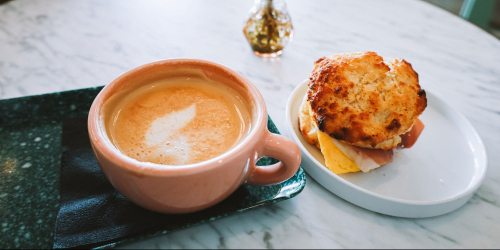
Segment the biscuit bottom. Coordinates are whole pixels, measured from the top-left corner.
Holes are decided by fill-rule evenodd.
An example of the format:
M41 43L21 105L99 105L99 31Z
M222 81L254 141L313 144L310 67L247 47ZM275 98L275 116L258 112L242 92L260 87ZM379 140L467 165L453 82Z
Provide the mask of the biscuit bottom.
M366 149L350 145L330 137L325 133L319 130L312 118L309 106L305 95L299 111L299 128L307 142L314 145L320 149L325 159L325 166L331 171L336 174L341 174L361 171L368 172L392 161L397 149L382 150L380 149ZM415 141L421 131L414 137Z

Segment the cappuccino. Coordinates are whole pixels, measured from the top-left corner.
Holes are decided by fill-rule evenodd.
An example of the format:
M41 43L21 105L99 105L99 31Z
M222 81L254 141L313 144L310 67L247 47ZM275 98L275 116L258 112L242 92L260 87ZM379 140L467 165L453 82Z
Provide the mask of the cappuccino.
M195 77L173 77L173 78L158 80L128 93L111 98L106 104L109 111L105 126L108 136L117 149L126 155L139 161L168 165L182 165L200 162L208 160L226 152L239 143L250 131L251 118L248 104L240 94L232 88L220 83L207 79Z

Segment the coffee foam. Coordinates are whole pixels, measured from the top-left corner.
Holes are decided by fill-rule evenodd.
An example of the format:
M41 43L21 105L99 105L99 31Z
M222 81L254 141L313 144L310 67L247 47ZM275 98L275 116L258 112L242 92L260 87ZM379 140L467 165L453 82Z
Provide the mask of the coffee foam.
M123 153L140 161L169 165L184 165L204 161L220 155L235 146L250 130L251 119L247 104L242 99L236 91L224 85L197 78L174 78L166 80L160 80L132 92L115 102L115 106L108 123L106 129L116 147Z

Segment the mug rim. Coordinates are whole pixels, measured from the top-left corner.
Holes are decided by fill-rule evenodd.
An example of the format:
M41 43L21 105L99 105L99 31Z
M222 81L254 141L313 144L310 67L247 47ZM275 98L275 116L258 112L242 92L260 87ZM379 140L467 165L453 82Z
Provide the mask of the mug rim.
M206 60L186 58L176 58L156 61L139 66L125 72L106 85L99 93L94 100L91 106L88 117L88 129L89 135L93 149L101 152L107 160L112 161L116 165L140 176L148 175L155 176L192 174L196 172L207 171L234 159L242 149L253 145L255 141L260 139L261 135L258 132L265 132L263 129L267 130L267 114L264 99L256 87L251 82L238 72L224 65ZM138 72L158 65L165 64L166 66L181 63L197 63L221 69L230 75L236 78L236 80L243 84L250 98L252 98L255 104L251 103L252 109L251 113L256 113L257 120L247 136L235 146L222 154L210 159L197 163L181 165L170 165L139 161L120 152L111 142L110 138L103 130L101 124L101 111L104 104L114 94L112 94L104 101L104 96L111 90L114 85L118 84L132 75Z

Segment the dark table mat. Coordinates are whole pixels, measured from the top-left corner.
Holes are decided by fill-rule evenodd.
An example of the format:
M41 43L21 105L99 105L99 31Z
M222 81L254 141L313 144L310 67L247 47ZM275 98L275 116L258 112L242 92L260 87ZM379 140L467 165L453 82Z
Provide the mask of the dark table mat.
M129 236L184 224L188 224L196 218L202 217L208 214L217 214L226 210L248 196L249 192L245 186L240 187L236 192L219 204L206 210L195 213L183 215L169 215L153 212L142 208L129 201L112 187L101 171L93 154L88 135L86 118L67 119L63 124L60 190L61 194L60 199L61 207L57 217L54 241L54 248L92 247ZM260 163L265 166L277 161L269 158ZM279 192L279 187L269 189L270 192Z
M60 207L60 181L62 149L62 137L63 125L68 119L81 118L81 126L85 125L90 106L102 87L82 89L9 99L0 100L0 164L0 185L0 189L9 191L0 192L0 221L2 221L2 231L0 235L0 248L27 248L31 249L52 248L56 231L56 221ZM283 183L267 186L244 186L238 191L245 194L226 200L212 208L170 221L154 229L148 229L142 232L115 239L86 246L87 247L103 248L134 242L196 225L265 205L293 198L303 190L306 181L304 172L301 168L292 178ZM268 130L274 133L279 133L272 121L268 116ZM263 164L267 165L270 159L265 159Z

